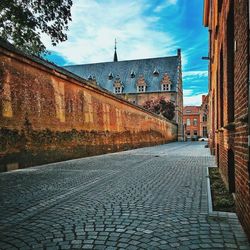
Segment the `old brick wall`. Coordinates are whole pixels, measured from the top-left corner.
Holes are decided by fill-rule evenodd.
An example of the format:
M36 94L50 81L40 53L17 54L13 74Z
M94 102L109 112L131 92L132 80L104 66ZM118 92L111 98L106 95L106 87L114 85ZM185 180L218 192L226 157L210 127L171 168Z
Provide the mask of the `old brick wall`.
M82 79L74 76L62 69L38 59L25 56L7 44L1 43L0 52L0 166L3 170L8 164L17 162L22 167L49 162L74 158L132 148L153 145L172 141L177 139L177 125L116 97L108 92L104 91Z
M203 137L207 137L207 133L204 132L206 132L208 128L208 124L207 119L209 110L208 112L208 95L203 95L202 98L202 102L200 112L200 118L199 116L200 122L200 136Z
M150 92L138 93L120 94L124 99L132 103L140 105L143 105L146 101L158 99L158 98L163 97L167 101L172 101L176 106L175 112L175 116L172 120L181 125L179 126L178 127L178 137L181 142L183 139L183 96L181 83L181 79L179 79L179 82L178 93L174 91L162 92Z
M249 1L244 1L234 0L234 9L235 29L234 33L236 44L234 56L235 56L234 81L235 109L235 141L234 145L235 149L235 165L236 187L236 206L239 217L250 238L250 189L249 184L250 178L247 166L249 165L248 144L247 136L248 134L248 83L249 77L248 73L249 59L249 47L248 8Z
M249 1L236 0L232 1L222 0L224 1L214 1L210 11L208 26L210 30L210 108L213 114L210 114L210 119L212 131L210 131L210 146L214 147L218 166L224 180L230 191L235 193L236 207L237 213L244 228L250 239L250 196L249 181L250 179L248 167L249 162L248 143L247 137L248 133L248 110L249 50L248 7Z

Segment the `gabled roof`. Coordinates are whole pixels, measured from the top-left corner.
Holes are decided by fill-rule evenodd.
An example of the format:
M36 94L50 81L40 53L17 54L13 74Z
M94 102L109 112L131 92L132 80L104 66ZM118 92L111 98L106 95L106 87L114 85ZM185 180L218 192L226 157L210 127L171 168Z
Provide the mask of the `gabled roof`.
M119 78L124 88L123 91L125 93L137 93L137 82L140 77L143 76L145 80L147 87L146 92L156 92L161 91L161 82L165 73L169 75L172 84L171 91L177 91L176 88L179 76L179 72L180 60L179 56L169 56L171 57L166 57L143 59L122 61L112 62L108 62L88 64L76 65L64 66L64 68L73 73L87 79L90 77L95 78L98 85L112 92L113 92L113 85L115 80ZM109 77L112 73L113 78Z

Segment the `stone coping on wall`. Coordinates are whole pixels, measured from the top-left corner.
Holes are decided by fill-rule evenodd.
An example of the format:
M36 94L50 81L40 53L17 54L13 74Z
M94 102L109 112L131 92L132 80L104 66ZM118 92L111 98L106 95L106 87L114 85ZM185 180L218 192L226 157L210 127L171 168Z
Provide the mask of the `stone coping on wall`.
M158 119L177 125L177 123L147 110L140 106L133 104L118 96L117 96L110 92L94 84L89 81L78 76L55 64L45 60L39 57L34 55L30 55L16 48L10 43L0 38L0 54L3 54L9 57L22 62L33 66L56 76L77 85L83 86L103 95L115 100L121 103L123 103L134 108L157 118Z

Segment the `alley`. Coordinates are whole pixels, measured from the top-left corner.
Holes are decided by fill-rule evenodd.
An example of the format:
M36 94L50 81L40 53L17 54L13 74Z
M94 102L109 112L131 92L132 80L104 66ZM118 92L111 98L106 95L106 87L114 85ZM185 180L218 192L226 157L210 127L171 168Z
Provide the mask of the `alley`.
M207 167L215 166L214 158L210 154L204 143L195 142L175 143L80 159L24 169L0 174L0 249L127 249L250 249L247 240L235 215L224 213L209 213L208 206Z

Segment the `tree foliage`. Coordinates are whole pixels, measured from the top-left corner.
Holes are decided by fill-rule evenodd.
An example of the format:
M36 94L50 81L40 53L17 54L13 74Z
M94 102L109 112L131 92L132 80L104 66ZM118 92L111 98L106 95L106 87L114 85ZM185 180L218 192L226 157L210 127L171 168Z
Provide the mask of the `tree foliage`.
M65 32L68 30L68 23L71 19L71 12L72 0L0 0L0 37L11 42L17 47L28 53L39 55L47 52L45 46L41 40L41 34L44 33L50 37L51 41L54 46L60 42L64 41L68 38Z
M152 99L145 102L143 105L144 108L150 111L163 116L168 119L171 120L174 118L175 114L175 106L172 102L168 101L165 100L164 97L161 97L157 99Z

